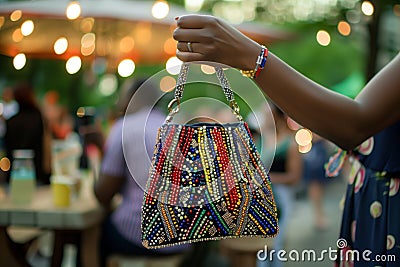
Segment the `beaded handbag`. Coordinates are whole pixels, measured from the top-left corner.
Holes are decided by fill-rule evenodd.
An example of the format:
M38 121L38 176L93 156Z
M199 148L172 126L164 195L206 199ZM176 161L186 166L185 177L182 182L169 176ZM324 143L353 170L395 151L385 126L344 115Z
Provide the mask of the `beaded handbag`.
M142 243L147 248L160 248L185 243L248 236L273 237L278 233L277 212L268 174L260 159L247 124L243 120L228 81L222 69L216 66L216 73L224 93L233 112L240 121L236 123L220 124L213 123L179 124L170 123L173 117L179 110L184 88L186 82L189 65L184 63L178 77L173 100L168 104L169 114L165 123L160 127L151 166L142 209Z

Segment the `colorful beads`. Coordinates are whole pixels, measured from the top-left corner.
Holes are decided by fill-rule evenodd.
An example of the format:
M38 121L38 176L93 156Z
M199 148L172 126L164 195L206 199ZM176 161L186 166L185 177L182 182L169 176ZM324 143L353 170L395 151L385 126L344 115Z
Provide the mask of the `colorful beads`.
M255 68L250 70L240 70L243 76L251 78L257 78L262 70L264 69L267 59L269 51L268 50L265 46L262 45L261 47L261 51L258 57L257 56L256 64Z
M246 123L241 122L224 125L214 124L201 124L189 125L165 124L160 129L144 201L142 212L142 222L143 244L150 248L158 248L183 243L243 236L255 236L270 237L276 235L278 231L277 220L277 213L268 175L260 160L259 156Z

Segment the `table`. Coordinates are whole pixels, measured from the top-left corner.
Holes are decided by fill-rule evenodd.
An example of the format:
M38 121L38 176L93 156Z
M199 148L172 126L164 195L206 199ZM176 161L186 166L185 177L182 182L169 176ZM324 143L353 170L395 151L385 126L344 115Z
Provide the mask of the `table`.
M51 186L41 186L37 188L32 203L23 206L12 204L8 195L0 199L0 245L2 248L0 251L0 266L20 266L26 265L16 255L6 231L7 226L25 226L53 230L55 234L55 240L51 266L56 267L61 266L63 251L63 247L59 244L72 234L78 233L80 237L80 244L81 251L80 264L84 266L98 266L97 255L97 242L99 227L105 215L105 211L95 198L90 185L86 184L82 187L80 196L73 200L70 206L65 208L58 208L53 205Z

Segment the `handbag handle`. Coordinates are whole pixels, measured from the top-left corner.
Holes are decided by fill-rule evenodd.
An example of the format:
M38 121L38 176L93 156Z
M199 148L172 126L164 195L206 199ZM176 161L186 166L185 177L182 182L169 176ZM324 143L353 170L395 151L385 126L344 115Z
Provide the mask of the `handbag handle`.
M183 63L180 70L177 80L177 82L174 93L174 97L168 105L169 114L166 120L167 124L172 120L174 115L179 112L180 108L180 101L183 95L184 89L186 83L189 70L189 63ZM234 94L223 70L221 67L214 67L218 79L221 87L226 98L232 111L239 121L244 121L240 113L240 109L235 99ZM175 108L173 106L176 104Z

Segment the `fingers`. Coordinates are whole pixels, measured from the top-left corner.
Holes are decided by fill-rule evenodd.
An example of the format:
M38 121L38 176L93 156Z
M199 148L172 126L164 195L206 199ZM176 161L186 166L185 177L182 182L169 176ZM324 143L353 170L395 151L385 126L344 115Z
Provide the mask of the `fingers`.
M200 29L187 29L177 28L174 30L173 37L174 39L181 42L189 42L187 41L194 42L199 42L204 41L204 31Z
M178 42L177 47L178 50L182 52L196 52L200 53L201 52L198 43L190 42L190 46L189 47L188 42Z
M201 45L198 43L193 43L191 42L189 46L187 42L178 42L176 56L181 60L186 62L187 61L198 61L204 58L201 52Z
M217 18L207 15L183 15L178 18L177 22L177 26L181 28L196 29L200 29L204 27L207 24L211 22Z
M205 60L204 59L202 54L194 52L186 52L177 50L176 54L177 58L184 62L201 61Z

